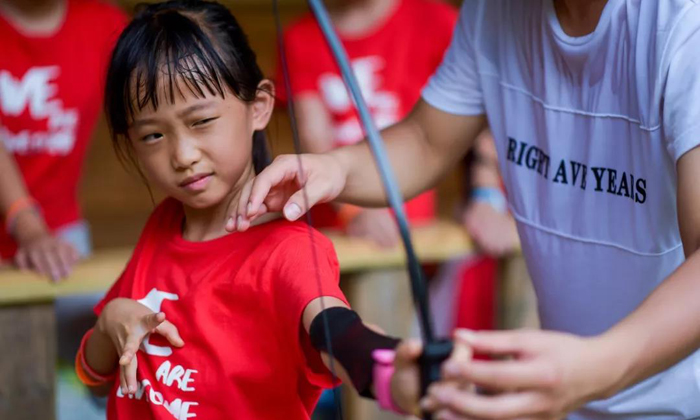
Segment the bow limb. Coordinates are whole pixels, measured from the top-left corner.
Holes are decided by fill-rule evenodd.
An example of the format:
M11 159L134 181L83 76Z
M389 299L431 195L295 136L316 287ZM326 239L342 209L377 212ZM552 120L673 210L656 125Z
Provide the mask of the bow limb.
M332 52L339 67L346 85L353 99L358 112L379 171L387 200L395 215L407 259L407 267L409 274L414 302L418 314L424 346L424 350L420 360L422 393L425 394L429 385L440 378L440 365L451 353L452 345L450 341L436 339L429 307L427 285L423 271L413 247L402 197L389 162L381 135L374 122L351 67L347 54L333 26L328 13L321 0L308 0L309 5ZM427 412L424 419L430 419L431 415Z

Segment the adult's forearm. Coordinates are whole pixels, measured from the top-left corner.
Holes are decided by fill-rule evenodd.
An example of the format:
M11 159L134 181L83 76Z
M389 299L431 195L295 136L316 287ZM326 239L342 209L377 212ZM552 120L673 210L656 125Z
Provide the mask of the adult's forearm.
M474 139L485 125L485 118L481 116L459 116L446 114L421 101L409 117L381 132L392 169L404 199L410 199L434 186L445 174L459 162L472 144ZM356 145L338 149L331 152L346 173L346 185L338 200L364 206L385 206L387 202L382 182L368 143L363 142Z
M619 373L604 394L611 395L670 367L683 359L700 347L700 306L697 301L700 294L700 253L696 251L693 255L655 290L643 303L639 308L601 337L600 342L612 354L616 354L614 362L620 366Z

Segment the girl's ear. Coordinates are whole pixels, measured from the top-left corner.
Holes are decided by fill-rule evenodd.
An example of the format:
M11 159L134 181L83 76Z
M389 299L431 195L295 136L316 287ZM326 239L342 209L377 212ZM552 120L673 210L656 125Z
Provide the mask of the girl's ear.
M275 92L274 83L268 79L264 79L259 83L257 93L252 105L253 127L253 131L260 131L266 128L270 120L274 107L274 96Z

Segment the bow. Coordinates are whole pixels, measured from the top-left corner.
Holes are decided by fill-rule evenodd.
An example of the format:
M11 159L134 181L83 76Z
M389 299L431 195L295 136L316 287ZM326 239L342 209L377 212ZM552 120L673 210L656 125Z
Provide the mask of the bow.
M435 337L432 319L429 309L427 285L423 271L414 249L402 197L389 162L381 135L373 120L351 67L347 54L333 26L327 10L321 0L308 0L308 4L317 21L340 70L347 88L352 96L380 175L388 202L395 215L400 235L407 258L407 263L413 299L418 315L423 343L423 353L419 360L421 375L421 392L424 396L429 385L440 378L440 364L448 357L452 350L452 343L447 340L439 340ZM301 149L294 107L279 10L277 0L273 0L273 9L277 31L277 38L287 96L287 104L295 149L297 153L299 169L303 173L302 161L299 154ZM326 345L329 350L331 374L336 377L330 340L329 327L326 315L322 312L324 327L327 339ZM334 396L342 420L342 412L336 390ZM306 209L308 209L308 199L304 185L302 188ZM311 230L311 216L307 211L307 222ZM315 247L313 253L314 265L317 259ZM320 290L321 282L317 272L317 280ZM427 420L432 416L427 412L424 417ZM311 241L313 236L309 230Z

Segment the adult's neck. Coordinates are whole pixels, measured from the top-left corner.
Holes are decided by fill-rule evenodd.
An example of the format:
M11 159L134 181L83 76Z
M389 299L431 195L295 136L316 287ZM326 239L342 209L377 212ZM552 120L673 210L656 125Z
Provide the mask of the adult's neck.
M55 33L61 26L65 19L68 0L0 0L0 14L15 25L24 33L28 35L49 35Z
M368 33L381 24L391 15L402 0L335 0L329 4L329 11L332 19L338 30L343 36L354 37L359 37Z
M596 28L606 4L609 0L554 0L554 5L558 19L563 31L568 35L574 37L580 37L592 33Z

